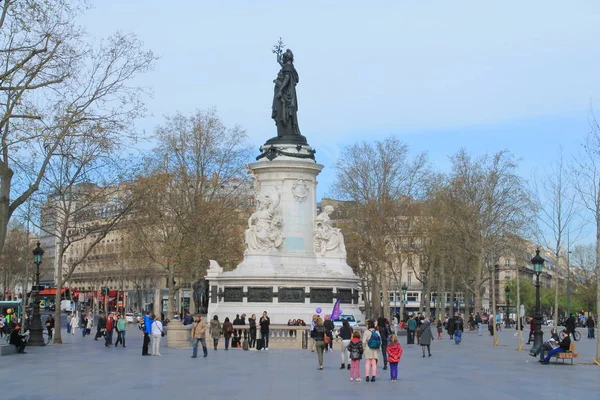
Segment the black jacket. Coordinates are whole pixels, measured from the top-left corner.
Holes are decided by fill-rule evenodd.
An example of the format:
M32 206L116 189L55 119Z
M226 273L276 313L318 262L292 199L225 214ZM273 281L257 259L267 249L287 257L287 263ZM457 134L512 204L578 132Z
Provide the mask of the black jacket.
M327 329L323 326L320 326L316 325L311 333L311 337L316 341L324 341L324 337L327 333Z
M563 350L568 351L570 347L571 342L569 334L563 338L564 339L560 342L560 346Z
M252 318L249 318L248 323L249 321L249 329L252 330L256 330L256 320Z
M266 317L261 317L260 320L260 330L262 334L266 334L269 333L270 319L268 316Z
M347 327L342 326L339 331L339 335L342 340L350 340L352 336L353 329L350 327L345 328Z

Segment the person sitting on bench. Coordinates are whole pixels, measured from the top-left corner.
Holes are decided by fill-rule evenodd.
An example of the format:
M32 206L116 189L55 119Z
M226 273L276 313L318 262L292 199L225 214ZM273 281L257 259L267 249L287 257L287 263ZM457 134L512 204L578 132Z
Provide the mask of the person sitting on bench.
M560 339L557 333L555 328L552 328L550 333L551 337L548 341L543 343L542 345L532 349L529 354L530 355L534 357L535 357L541 352L548 351L553 349L559 346Z
M26 354L24 350L25 350L26 344L25 336L21 334L19 325L17 325L13 330L10 336L10 344L12 344L16 346L17 352L22 354Z
M550 358L556 354L564 352L569 351L570 346L571 342L568 331L565 328L561 333L562 339L559 346L549 351L545 358L539 362L543 364L549 364L549 362Z

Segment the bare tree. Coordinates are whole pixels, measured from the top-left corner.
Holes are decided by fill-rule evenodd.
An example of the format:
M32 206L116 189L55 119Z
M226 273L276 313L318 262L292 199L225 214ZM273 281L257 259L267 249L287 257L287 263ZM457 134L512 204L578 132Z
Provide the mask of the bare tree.
M584 151L583 156L575 159L574 174L576 178L574 182L580 200L585 208L593 218L596 230L595 257L595 266L597 283L596 298L596 306L597 316L600 315L600 126L591 109L589 119L591 131L586 137L584 143ZM600 334L597 337L597 347L596 360L600 361Z
M572 238L571 243L576 242L582 230L580 215L580 209L576 200L577 194L569 175L569 166L565 165L562 146L560 147L557 155L554 159L549 170L543 177L534 176L534 190L531 191L537 195L535 199L538 211L536 236L540 244L551 251L559 269L561 260L564 260L566 237ZM554 274L555 280L554 326L558 326L559 286L559 273Z
M0 61L0 142L0 250L4 244L8 222L15 211L39 188L51 160L69 138L80 137L116 144L136 135L132 121L145 111L140 100L144 90L130 85L131 78L152 68L155 58L151 52L145 51L135 36L118 33L101 42L86 41L85 32L73 22L85 9L85 1L57 0L53 1L33 0L26 1L6 0L0 4Z

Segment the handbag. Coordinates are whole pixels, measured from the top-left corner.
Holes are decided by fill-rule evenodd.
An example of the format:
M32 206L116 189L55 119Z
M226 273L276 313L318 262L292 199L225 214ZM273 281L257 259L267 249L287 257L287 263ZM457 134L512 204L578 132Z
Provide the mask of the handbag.
M327 346L331 341L331 339L326 330L324 332L324 338L323 336L324 342Z

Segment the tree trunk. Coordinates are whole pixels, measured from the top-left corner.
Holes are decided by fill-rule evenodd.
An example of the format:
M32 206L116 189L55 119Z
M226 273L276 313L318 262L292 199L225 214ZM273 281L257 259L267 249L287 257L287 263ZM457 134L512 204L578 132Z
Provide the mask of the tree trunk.
M596 337L597 342L596 357L596 361L600 363L600 322L598 318L600 315L600 211L597 207L596 216L596 248L595 246L596 254L596 270L597 292L596 300L597 304L596 312L596 327L599 328Z
M376 278L378 277L374 274L372 274L371 285L371 299L372 313L369 319L375 319L381 315L381 303L380 296L381 298L380 286Z
M386 272L387 269L385 263L379 263L381 283L381 288L383 300L383 316L390 319L390 308L389 291L388 280Z
M173 277L173 273L171 269L169 269L167 286L168 292L168 301L167 316L171 321L173 318L174 314L175 292L173 281L174 275Z
M56 289L55 304L55 329L53 337L54 341L54 344L62 344L61 325L61 290L63 283L62 279L63 261L65 235L61 235L58 245L56 263L57 264L56 268L55 285Z
M496 346L498 342L496 327L496 281L495 283L496 274L495 267L492 267L491 289L492 303L492 310L491 315L492 313L491 320L492 320L493 328L494 346Z
M155 316L161 317L160 316L162 312L162 301L160 285L159 280L154 284L156 285L154 291L154 303L153 308Z
M442 323L445 315L445 279L444 262L440 262L440 269L438 277L439 277L438 281L437 290L437 300L436 313L438 316L438 320L442 320Z
M517 266L516 273L516 284L517 296L516 300L517 330L518 346L518 350L521 351L523 345L522 336L522 325L521 321L523 317L520 313L520 306L521 302L520 295L520 276L519 278L520 272Z
M369 315L371 315L371 304L369 298L369 294L367 290L367 286L365 282L365 279L361 279L361 288L364 299L365 312L365 316L368 318Z
M454 274L451 275L450 290L450 295L449 314L449 318L454 316L455 314L455 310L454 306L455 300L455 279Z
M431 294L430 285L430 281L428 278L424 287L424 292L423 290L424 296L424 305L423 303L424 308L424 312L426 316L430 316L431 314L431 307L430 298Z
M554 309L553 321L553 325L554 327L558 327L558 320L559 308L558 310L559 304L559 279L557 274L556 278L555 287ZM557 260L559 260L558 257Z

